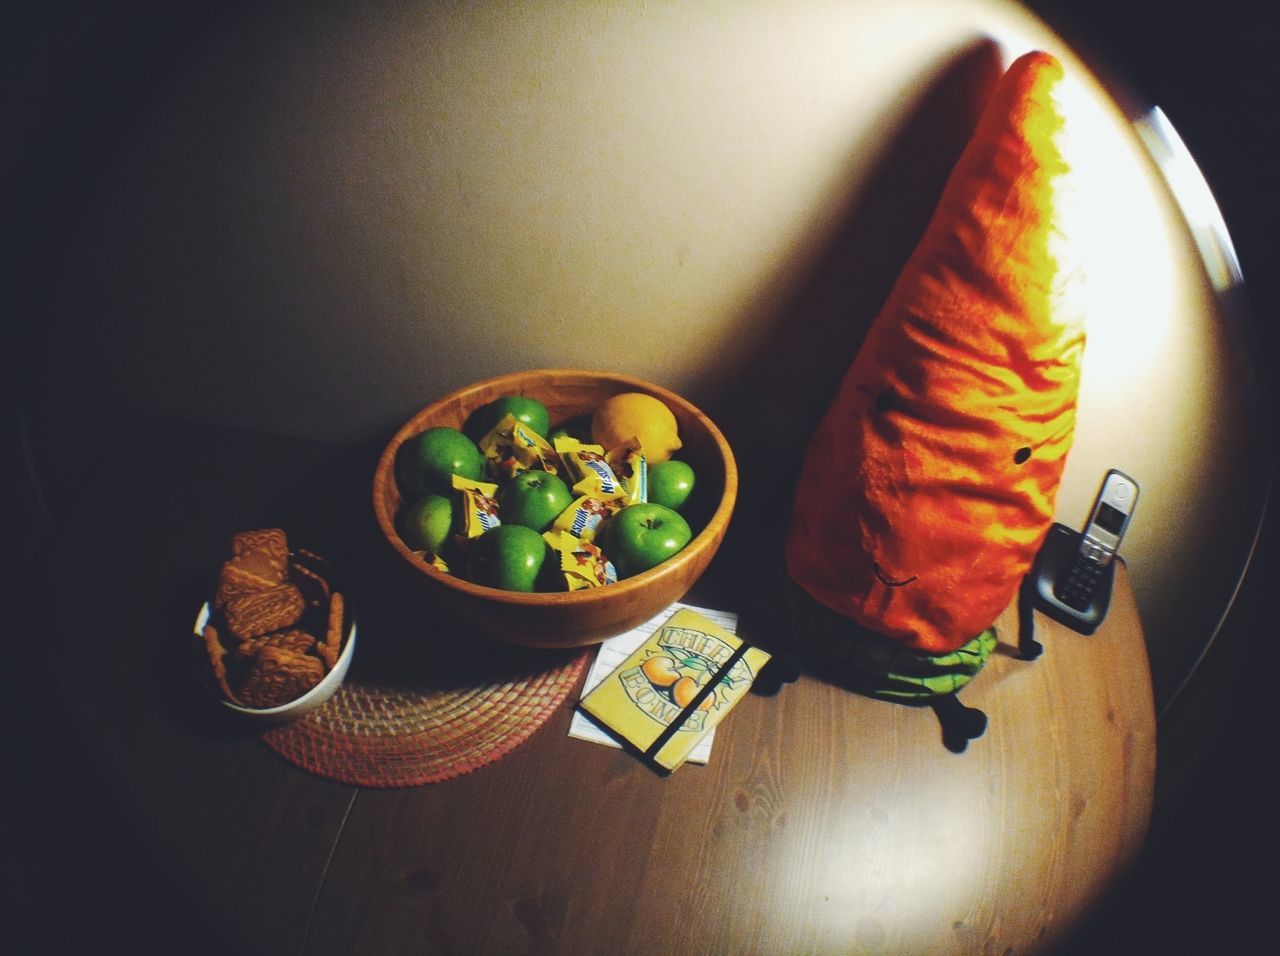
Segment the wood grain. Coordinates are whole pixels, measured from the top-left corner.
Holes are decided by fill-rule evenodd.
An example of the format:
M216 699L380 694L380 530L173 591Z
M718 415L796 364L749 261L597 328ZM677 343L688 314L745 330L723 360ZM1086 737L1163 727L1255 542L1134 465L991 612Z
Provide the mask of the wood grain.
M411 789L365 791L314 778L278 758L251 734L210 714L168 642L185 639L202 590L232 531L273 523L343 561L362 596L362 653L395 633L418 638L423 607L400 599L377 556L386 550L367 516L357 519L322 504L366 493L376 451L340 449L192 427L176 435L155 427L118 452L150 478L140 486L126 472L93 490L114 503L99 525L116 550L59 605L64 569L55 555L45 575L49 590L47 658L70 739L64 746L76 790L63 796L91 808L109 866L137 856L151 883L129 870L138 887L126 919L148 920L148 886L161 885L230 951L328 953L874 952L919 954L1028 953L1059 939L1092 909L1140 850L1151 810L1156 729L1143 637L1126 572L1120 570L1110 616L1095 636L1085 637L1037 615L1045 653L1032 664L1013 658L1014 615L1001 616L1001 648L962 697L989 714L989 729L961 755L946 750L933 712L865 699L807 675L772 697L749 695L719 729L710 764L660 777L627 754L567 737L571 703L506 758L450 782Z
M664 780L626 756L566 738L567 711L509 759L445 787L359 795L338 848L311 936L314 952L391 952L405 939L432 943L442 952L841 952L944 953L1025 952L1050 943L1084 917L1141 847L1152 804L1154 721L1143 639L1123 572L1111 617L1099 634L1087 639L1045 619L1037 619L1048 650L1037 663L1017 661L1008 642L964 697L990 715L989 731L960 756L944 750L933 712L871 701L807 677L775 698L749 697L724 725L708 768L688 766ZM1013 634L1014 619L1006 613L1000 624Z

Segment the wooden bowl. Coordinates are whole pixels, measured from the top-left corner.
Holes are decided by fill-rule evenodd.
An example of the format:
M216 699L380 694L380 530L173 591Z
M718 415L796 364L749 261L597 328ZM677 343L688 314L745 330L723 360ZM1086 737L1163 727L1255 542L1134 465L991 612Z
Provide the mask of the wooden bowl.
M638 379L613 373L570 369L517 372L479 382L440 398L413 416L395 435L382 454L374 477L373 504L384 537L410 568L431 599L467 625L500 642L529 646L568 647L594 644L645 622L685 595L706 569L725 536L737 495L738 477L733 452L717 427L702 411L671 391ZM615 394L633 391L650 394L664 401L676 417L683 446L677 456L689 462L698 477L694 495L684 511L695 536L678 554L652 569L610 585L572 592L516 593L481 586L430 567L400 539L395 517L405 503L395 480L395 458L401 443L433 426L461 427L473 411L501 395L520 394L538 398L549 410L553 427L564 421L591 413L603 400Z

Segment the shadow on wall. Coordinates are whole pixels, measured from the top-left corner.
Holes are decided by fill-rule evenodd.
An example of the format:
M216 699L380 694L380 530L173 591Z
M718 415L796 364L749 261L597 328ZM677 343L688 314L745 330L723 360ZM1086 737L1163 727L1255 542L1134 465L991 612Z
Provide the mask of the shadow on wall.
M738 514L752 517L732 522L730 534L739 536L726 551L745 556L776 553L775 542L783 529L760 522L759 516L789 511L793 485L808 439L931 217L947 179L970 136L989 95L1003 71L1000 49L988 40L960 51L938 74L860 189L857 201L839 217L840 227L791 296L776 308L772 328L738 376L706 410L720 424L737 455L742 476Z

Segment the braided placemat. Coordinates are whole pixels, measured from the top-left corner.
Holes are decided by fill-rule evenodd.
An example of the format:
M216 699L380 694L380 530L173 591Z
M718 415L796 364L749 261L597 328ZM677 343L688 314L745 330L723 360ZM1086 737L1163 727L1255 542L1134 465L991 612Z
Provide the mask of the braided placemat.
M556 710L578 683L591 652L585 650L539 672L486 683L423 690L349 681L323 706L291 722L263 731L262 740L281 756L314 774L346 784L374 787L414 786L448 780L497 760L529 738Z

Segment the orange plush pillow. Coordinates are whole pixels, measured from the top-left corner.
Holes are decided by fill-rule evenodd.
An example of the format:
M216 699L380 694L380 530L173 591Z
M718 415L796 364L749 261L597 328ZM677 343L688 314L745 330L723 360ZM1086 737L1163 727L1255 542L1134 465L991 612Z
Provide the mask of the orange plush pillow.
M1072 288L1076 278L1060 253L1066 165L1057 145L1063 120L1052 95L1064 72L1054 57L1038 51L1019 58L1000 81L948 183L932 220L863 343L807 449L786 541L787 568L794 581L823 606L928 654L952 651L989 626L1012 599L1052 523L1056 493L1073 435L1084 333Z

